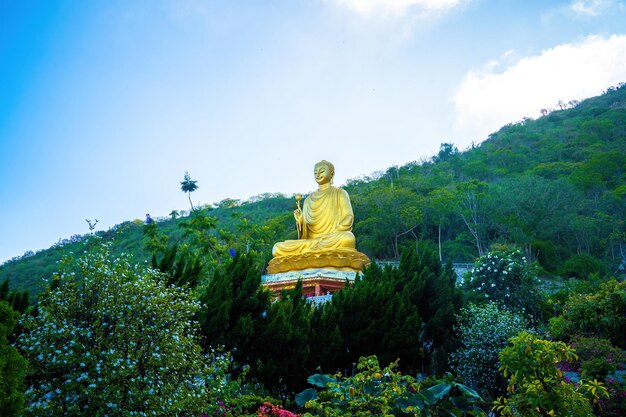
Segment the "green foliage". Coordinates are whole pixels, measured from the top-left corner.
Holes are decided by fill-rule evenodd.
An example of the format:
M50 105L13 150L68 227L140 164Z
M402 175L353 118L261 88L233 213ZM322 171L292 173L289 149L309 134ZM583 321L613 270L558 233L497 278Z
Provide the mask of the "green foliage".
M576 370L584 370L588 376L595 378L604 379L609 374L615 372L618 368L623 369L626 365L626 352L612 345L608 339L604 339L591 337L574 337L570 343L570 346L575 349L578 356L578 360L570 366Z
M616 366L605 358L594 358L584 362L582 365L581 370L585 372L585 374L592 378L604 380L608 374L616 371Z
M283 394L287 391L295 391L301 389L306 373L306 366L308 362L310 351L318 348L310 343L309 332L314 307L302 297L302 285L300 280L291 291L284 291L280 298L268 306L265 317L261 324L260 331L254 335L254 349L258 360L252 374L267 386Z
M453 329L456 314L461 304L460 291L455 287L456 275L451 268L442 266L434 249L430 247L423 250L418 254L410 250L404 251L399 268L382 268L374 264L364 272L363 278L355 282L352 289L337 292L315 317L311 325L313 346L325 346L325 358L312 350L311 368L322 366L334 369L349 369L360 357L375 354L385 361L401 360L404 368L409 370L428 369L436 373L447 371L447 354L453 347Z
M261 406L262 406L266 403L270 403L274 404L279 401L270 397L266 397L254 394L246 394L232 397L228 400L229 415L236 417L247 415L257 416L257 412Z
M10 284L8 279L5 279L0 286L0 301L6 301L12 309L20 313L24 313L28 309L29 305L29 291L14 291L10 289Z
M604 264L599 260L592 256L586 253L582 253L580 254L576 254L570 257L564 264L560 271L561 274L567 277L574 277L580 279L585 279L594 273L603 273L605 268Z
M165 251L162 258L158 261L156 255L153 255L152 262L152 267L162 272L167 276L166 285L175 285L180 287L187 286L194 289L203 275L204 269L204 264L199 256L189 251L181 251L178 245L174 244Z
M8 417L20 416L22 411L25 399L23 392L24 386L24 380L27 363L25 359L21 356L16 348L10 345L8 338L11 335L19 317L19 313L12 309L10 305L5 301L0 301L0 415Z
M614 377L609 377L606 381L606 386L608 391L609 397L608 399L600 399L596 405L596 414L605 417L622 417L626 415L626 383L623 379L619 380Z
M373 259L399 259L402 248L418 246L424 240L438 242L441 259L459 262L470 262L498 241L523 247L528 258L538 257L543 267L550 273L558 272L565 259L575 253L587 253L601 261L607 271L617 271L626 240L623 220L626 216L626 175L623 150L626 146L626 118L623 104L626 100L626 87L622 85L569 109L555 112L545 117L505 126L482 143L458 153L452 144L443 144L440 153L429 161L412 162L366 177L348 181L345 187L351 196L355 214L354 228L359 248ZM251 198L247 203L225 198L210 214L216 219L215 226L200 234L204 257L214 257L205 265L209 274L224 257L224 249L231 247L246 253L256 252L257 262L262 263L274 242L295 237L292 213L293 201L281 195L267 193ZM15 288L36 295L41 291L40 277L52 277L56 263L64 253L80 251L79 241L86 237L76 235L60 241L52 248L34 254L30 252L0 266L0 281L9 278ZM152 255L143 245L142 228L132 222L126 222L109 231L95 233L108 240L115 239L114 253L131 253L137 262L149 260ZM182 247L194 238L191 234L181 240L180 222L191 223L190 217L182 213L179 218L155 220L165 235ZM185 189L197 187L195 180L182 181ZM190 244L192 252L200 252L201 244Z
M201 299L203 307L200 313L200 321L205 347L222 345L229 349L234 349L235 360L245 362L250 352L254 350L255 338L260 332L260 322L263 314L269 306L269 293L261 288L261 274L252 257L240 254L236 254L234 258L226 264L225 268L216 270L212 278L204 290Z
M562 340L567 339L568 335L568 325L566 321L563 316L556 316L549 319L548 324L548 333L551 337L557 340Z
M226 249L214 231L217 226L217 218L210 215L210 210L206 208L202 209L196 210L191 213L189 217L180 222L180 226L184 231L183 236L188 239L189 243L199 255L203 256L207 261L216 264L221 257L225 254Z
M429 388L409 375L403 375L397 371L397 361L382 369L376 356L359 358L356 375L348 378L339 373L332 376L319 374L309 377L308 382L323 390L307 389L296 396L296 402L307 410L306 416L356 416L360 417L405 415L416 416L428 415L433 416L485 416L477 405L483 400L475 391L449 378L434 381Z
M553 180L531 175L523 175L504 179L497 183L493 189L493 200L491 204L491 211L499 227L509 240L525 248L528 257L533 256L532 243L539 238L545 239L566 231L576 212L575 208L580 206L581 197L571 182L564 178Z
M477 260L472 270L467 273L463 280L463 288L470 292L476 301L493 301L516 311L524 312L524 314L537 316L539 312L539 303L541 299L540 282L536 275L535 265L528 263L526 258L520 250L508 250L491 252Z
M569 253L566 248L551 241L538 239L533 242L533 251L535 254L537 261L544 270L550 273L555 274L560 271L565 259L569 258Z
M500 360L502 364L500 369L505 377L509 377L508 396L498 398L494 403L494 409L503 416L524 416L587 417L592 415L592 408L590 400L595 401L602 397L608 397L606 389L602 384L596 381L581 381L577 386L566 382L563 373L556 365L561 362L571 362L577 358L575 352L563 342L553 342L540 339L530 333L524 331L511 339L512 346L504 348L500 354Z
M526 328L526 323L522 316L500 307L495 303L491 302L483 305L471 304L460 311L457 330L461 346L452 356L453 370L459 374L468 385L491 397L501 395L506 387L506 382L502 377L499 371L500 364L499 353L508 343L510 338Z
M376 185L376 190L368 193L368 199L360 199L358 194L353 197L356 212L359 219L355 225L355 232L359 237L360 246L367 252L375 251L380 258L391 258L398 259L400 255L400 243L403 238L416 238L415 230L420 223L423 215L421 209L423 204L420 196L412 190L396 186L389 187L384 183Z
M563 311L562 319L551 319L551 330L558 336L572 335L591 336L610 339L614 344L622 349L626 348L626 281L618 282L613 279L600 285L599 289L595 292L587 294L572 294L566 304Z
M193 204L191 200L190 194L196 190L198 189L197 181L191 179L191 178L188 172L186 171L184 175L184 179L183 180L180 184L181 184L181 191L188 193L189 201L191 206L192 212L194 209Z
M172 415L183 412L199 412L212 397L212 390L222 382L212 373L216 366L205 362L194 334L193 316L200 306L190 298L187 290L165 285L164 277L154 270L133 266L124 258L110 259L109 246L105 244L76 261L66 257L52 284L39 298L39 316L24 318L25 333L20 337L20 346L32 365L31 385L27 392L27 416L77 416L106 415L113 416L165 414Z

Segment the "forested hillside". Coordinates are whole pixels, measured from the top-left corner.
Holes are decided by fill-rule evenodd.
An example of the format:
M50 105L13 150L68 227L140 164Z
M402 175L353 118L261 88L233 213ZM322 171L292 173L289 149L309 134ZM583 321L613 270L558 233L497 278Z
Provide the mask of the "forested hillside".
M399 259L402 247L418 247L425 240L435 242L441 261L472 262L489 248L513 245L524 249L527 257L538 260L545 273L567 276L582 276L592 272L616 273L624 262L626 197L626 86L622 84L597 97L567 106L535 120L526 119L503 127L478 146L459 152L453 144L443 143L438 154L425 161L416 161L369 176L351 180L344 187L350 194L356 218L354 226L358 248L375 260ZM148 261L153 253L163 253L176 243L182 249L199 241L210 255L208 271L231 249L256 253L258 262L266 262L273 242L295 236L291 213L296 202L286 196L264 194L244 202L228 199L209 207L200 208L196 216L175 213L146 227L143 220L128 221L98 235L112 243L113 254L129 253L136 262ZM64 253L83 252L87 234L62 240L47 250L27 254L0 265L0 282L9 279L13 288L27 290L33 295L42 289L42 279L51 277Z

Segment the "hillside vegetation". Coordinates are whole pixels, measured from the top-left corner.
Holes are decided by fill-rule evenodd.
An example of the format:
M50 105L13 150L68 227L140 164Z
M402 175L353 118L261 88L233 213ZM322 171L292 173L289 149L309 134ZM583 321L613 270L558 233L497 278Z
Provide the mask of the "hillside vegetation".
M418 247L425 241L434 241L441 261L472 262L491 248L514 246L522 248L529 259L538 260L545 273L566 276L585 276L591 272L618 273L624 263L626 192L626 86L622 84L571 108L554 111L536 120L527 119L503 127L478 146L459 152L452 144L443 143L438 154L426 161L416 161L369 176L347 181L344 187L350 194L356 218L354 227L358 248L372 258L382 260L399 259L403 247ZM114 254L128 253L138 263L149 261L153 251L163 253L176 242L183 249L194 240L202 241L211 254L206 275L230 248L255 254L259 262L266 262L274 241L295 237L291 214L295 201L285 195L265 194L246 201L227 199L210 207L199 208L194 216L185 215L156 220L158 227L150 230L139 220L125 222L107 231L95 233L110 242ZM0 266L0 283L8 278L13 288L36 294L42 290L42 279L50 278L63 254L83 252L87 235L76 235L38 253L29 252Z
M579 417L626 415L626 282L623 278L624 218L625 86L570 108L504 127L480 146L461 152L444 142L439 153L428 161L415 162L346 184L357 215L354 226L360 248L375 259L399 259L398 266L373 264L322 305L302 296L302 281L276 298L260 281L273 242L294 237L292 197L265 194L245 202L228 199L209 207L194 207L190 213L172 212L169 219L127 221L107 231L72 237L47 250L5 263L0 269L0 381L5 381L0 398L0 415L34 417L111 415L248 416L377 416L381 415L442 416L530 415ZM449 261L476 261L459 281ZM180 190L191 194L198 184L186 173ZM548 275L578 278L545 286ZM39 294L35 302L23 289ZM49 273L51 283L40 292Z

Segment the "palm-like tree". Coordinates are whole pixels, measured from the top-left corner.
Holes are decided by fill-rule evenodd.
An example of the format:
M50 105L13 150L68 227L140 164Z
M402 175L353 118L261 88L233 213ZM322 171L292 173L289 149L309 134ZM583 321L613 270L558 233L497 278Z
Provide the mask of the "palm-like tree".
M191 200L190 193L198 189L197 181L191 179L190 175L186 170L185 172L184 179L181 183L181 190L184 192L188 193L189 200L191 207L192 212L194 208L194 207Z

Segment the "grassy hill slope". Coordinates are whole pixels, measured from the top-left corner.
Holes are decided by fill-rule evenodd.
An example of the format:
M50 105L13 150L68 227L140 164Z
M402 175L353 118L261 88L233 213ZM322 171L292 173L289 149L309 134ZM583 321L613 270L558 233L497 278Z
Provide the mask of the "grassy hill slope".
M525 249L530 257L539 261L548 273L568 274L568 268L577 262L593 263L605 273L613 273L623 261L626 239L626 86L622 85L570 108L556 111L536 120L526 120L503 127L478 146L459 152L452 144L442 144L440 152L428 161L412 162L400 167L392 167L378 175L351 180L344 186L351 196L356 218L354 228L359 249L376 259L395 259L404 246L417 247L426 240L438 244L442 260L470 261L493 245L516 245ZM206 208L208 215L217 218L217 227L212 233L222 244L242 250L251 248L267 255L274 241L295 237L291 213L295 202L287 196L264 194L245 202L226 199L214 207ZM51 248L11 260L0 266L0 282L8 278L13 288L38 293L42 287L42 278L50 278L63 254L85 251L86 234L62 240ZM95 233L103 239L113 242L113 253L129 252L137 263L147 261L152 256L146 248L143 222L123 222L108 231ZM159 220L158 228L174 242L186 242L183 225L190 217Z

